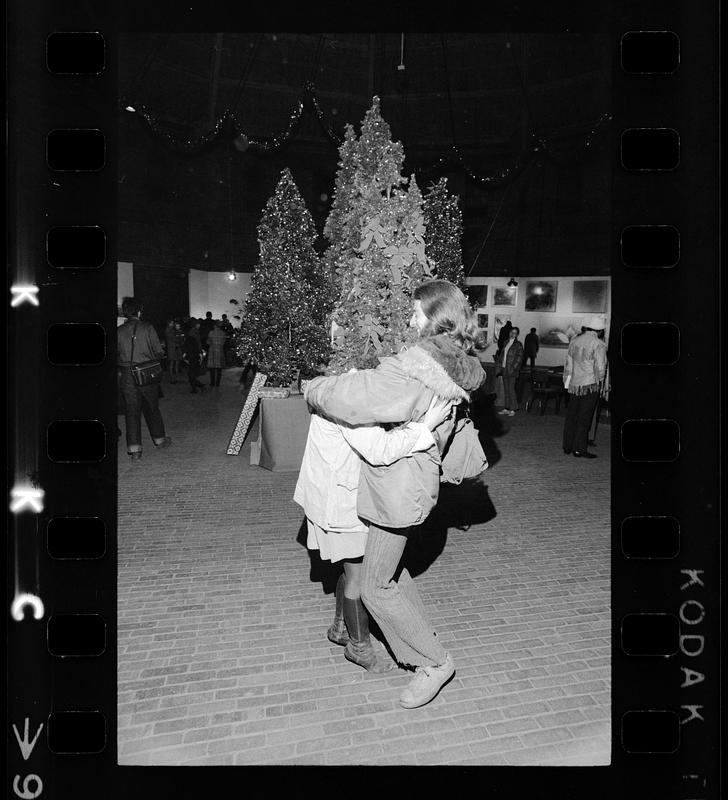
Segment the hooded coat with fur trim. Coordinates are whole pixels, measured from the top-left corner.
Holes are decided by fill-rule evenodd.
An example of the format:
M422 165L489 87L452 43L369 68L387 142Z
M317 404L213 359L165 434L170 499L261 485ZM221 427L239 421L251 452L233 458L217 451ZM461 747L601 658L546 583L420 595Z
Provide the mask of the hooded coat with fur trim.
M456 404L469 401L471 393L484 382L485 374L478 358L467 354L446 334L424 338L396 355L382 358L377 368L313 379L306 388L305 399L316 411L337 422L352 426L392 424L420 421L436 396ZM428 451L414 453L386 466L373 466L364 461L360 473L357 512L361 518L383 527L404 528L422 523L435 505L439 494L440 456L455 421L448 419L432 432L436 443Z

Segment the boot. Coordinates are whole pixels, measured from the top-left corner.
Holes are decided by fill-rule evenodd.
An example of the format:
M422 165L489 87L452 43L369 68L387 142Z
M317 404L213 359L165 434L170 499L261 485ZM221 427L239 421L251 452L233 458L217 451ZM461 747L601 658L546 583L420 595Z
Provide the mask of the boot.
M335 593L336 604L334 621L327 631L327 636L330 641L339 645L345 645L349 642L349 638L346 627L343 608L344 594L345 574L342 572L337 582Z
M394 668L394 662L383 653L376 653L369 634L368 614L361 600L354 600L344 596L343 603L344 617L349 634L349 641L345 648L344 654L346 659L363 667L368 671L375 673L388 672Z

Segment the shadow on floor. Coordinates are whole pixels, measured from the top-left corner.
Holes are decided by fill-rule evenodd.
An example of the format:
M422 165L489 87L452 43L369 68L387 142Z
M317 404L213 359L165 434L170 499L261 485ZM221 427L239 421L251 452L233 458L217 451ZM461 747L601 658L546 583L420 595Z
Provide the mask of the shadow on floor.
M423 573L434 563L443 551L447 541L448 530L466 530L473 525L487 523L496 517L497 512L488 492L488 486L479 479L464 481L461 485L441 484L438 504L425 522L410 532L401 563L415 576ZM318 551L306 549L307 535L307 524L304 516L295 540L307 550L310 561L309 580L313 583L321 583L324 595L334 593L340 569L339 565L321 559Z
M503 418L498 416L494 406L495 394L486 394L483 390L478 390L473 395L471 407L471 415L475 426L478 431L478 436L490 466L494 465L501 459L502 455L494 440L508 433L509 428L503 424Z

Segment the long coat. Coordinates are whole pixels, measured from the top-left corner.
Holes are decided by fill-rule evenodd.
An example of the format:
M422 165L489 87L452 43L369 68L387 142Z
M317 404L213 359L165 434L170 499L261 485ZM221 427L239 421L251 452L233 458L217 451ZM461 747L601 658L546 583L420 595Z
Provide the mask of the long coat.
M523 347L520 341L516 339L509 348L505 360L505 364L503 361L503 354L505 345L498 355L498 362L503 369L503 374L514 377L518 375L524 359L524 354Z
M227 338L225 332L219 328L214 328L208 333L206 341L208 346L207 359L207 365L208 369L225 368L225 355L224 350L226 339Z

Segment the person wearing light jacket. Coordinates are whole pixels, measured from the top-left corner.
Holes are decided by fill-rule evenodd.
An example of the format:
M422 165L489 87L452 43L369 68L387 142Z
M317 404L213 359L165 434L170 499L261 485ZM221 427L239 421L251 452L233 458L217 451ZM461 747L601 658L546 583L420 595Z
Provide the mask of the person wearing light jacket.
M435 399L421 423L413 422L387 430L380 426L361 426L354 428L338 424L312 413L305 449L293 500L303 508L307 518L307 547L319 551L321 558L343 566L336 588L336 608L334 620L327 632L328 640L345 647L344 654L347 659L374 673L390 671L395 665L383 652L375 650L369 635L368 614L361 600L360 587L361 567L366 545L368 527L356 514L361 459L372 465L388 465L417 451L425 451L436 446L431 431L450 414L450 402Z
M404 708L413 708L429 703L456 672L452 656L443 648L430 624L416 587L406 567L398 571L409 531L426 519L439 497L440 456L455 424L451 417L432 431L437 446L379 467L361 462L356 514L370 524L361 578L361 598L384 634L398 662L415 667L415 676L399 698ZM477 334L476 320L462 291L447 281L431 280L415 289L411 325L420 333L416 343L393 356L382 358L377 368L313 379L306 388L305 399L315 411L337 422L353 426L421 421L435 396L452 404L469 402L470 396L486 378L478 357L470 354Z
M598 457L587 450L589 429L605 379L607 363L606 346L602 338L607 323L603 316L597 315L584 320L583 332L572 339L568 347L563 380L570 397L563 432L563 449L565 454L572 454L576 457L592 459Z

